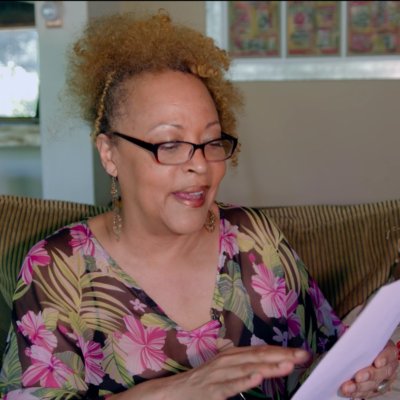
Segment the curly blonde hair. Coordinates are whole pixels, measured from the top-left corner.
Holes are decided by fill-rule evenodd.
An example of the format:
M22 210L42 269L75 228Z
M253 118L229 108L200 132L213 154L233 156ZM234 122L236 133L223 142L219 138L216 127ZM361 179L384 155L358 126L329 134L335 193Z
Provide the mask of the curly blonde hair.
M191 74L200 78L210 93L215 104L223 131L237 137L237 121L234 112L242 110L243 100L241 94L225 76L230 64L230 60L226 52L215 45L213 40L197 31L178 24L172 24L168 13L161 9L157 15L149 15L139 18L133 13L128 13L103 16L88 22L82 36L68 51L67 87L68 93L76 99L82 117L93 126L92 138L94 142L100 132L109 134L112 130L113 120L117 116L126 93L122 85L127 79L145 72L156 73L168 70L173 70ZM237 153L231 159L232 165L237 165Z

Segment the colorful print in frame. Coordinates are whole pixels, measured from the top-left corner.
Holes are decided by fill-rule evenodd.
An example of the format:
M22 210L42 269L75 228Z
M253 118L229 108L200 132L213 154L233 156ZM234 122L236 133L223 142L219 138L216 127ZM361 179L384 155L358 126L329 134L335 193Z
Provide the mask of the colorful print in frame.
M228 1L228 8L229 49L230 55L234 57L262 56L263 57L280 57L280 1Z
M347 55L381 55L400 54L399 31L400 33L400 1L348 1L348 32Z
M341 15L340 8L340 1L287 1L287 56L340 56L340 21Z

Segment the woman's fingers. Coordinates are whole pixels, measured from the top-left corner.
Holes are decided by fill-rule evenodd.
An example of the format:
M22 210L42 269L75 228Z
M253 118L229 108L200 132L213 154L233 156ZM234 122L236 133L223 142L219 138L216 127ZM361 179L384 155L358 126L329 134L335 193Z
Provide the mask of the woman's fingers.
M236 395L239 393L244 392L261 384L263 378L261 374L257 373L252 374L238 379L231 379L225 382L223 386L221 386L217 389L220 393L221 398L225 399Z
M359 371L355 376L355 380L349 381L343 384L341 392L344 396L352 398L365 398L371 396L376 388L383 380L388 379L394 380L396 377L396 369L398 365L397 359L386 365L381 368L376 368L372 366Z
M379 353L374 362L375 367L377 368L381 368L385 366L387 364L398 359L398 356L399 352L397 347L393 341L389 339L389 341L383 350Z
M219 385L222 395L226 398L234 396L241 392L244 392L259 385L265 379L288 376L294 369L294 364L288 361L284 361L279 363L263 364L251 364L247 365L245 370L231 372L230 370L225 376L229 376L229 380L222 381ZM251 371L250 374L245 373L244 377L242 371ZM230 379L237 374L236 378Z
M342 395L351 398L364 398L368 397L370 398L378 396L374 391L381 382L386 379L391 379L396 377L396 370L399 364L398 357L398 350L396 345L390 340L385 347L376 358L372 366L365 368L357 372L355 379L344 383L341 388Z
M305 350L266 345L257 346L238 348L232 348L220 353L217 358L223 364L231 365L233 361L240 364L243 363L249 363L266 362L271 363L285 361L289 361L295 364L300 364L306 362L309 357L309 353Z
M287 376L294 370L294 364L288 360L275 363L249 363L229 366L215 371L210 378L210 383L218 383L225 384L227 378L230 380L241 379L247 376L248 377L254 374L259 374L264 379Z
M265 379L283 377L289 375L293 370L296 364L301 364L307 361L309 357L308 352L300 349L284 348L276 346L263 345L258 346L229 349L224 351L202 365L191 370L177 375L169 379L176 393L176 398L203 398L220 400L232 397L259 385Z

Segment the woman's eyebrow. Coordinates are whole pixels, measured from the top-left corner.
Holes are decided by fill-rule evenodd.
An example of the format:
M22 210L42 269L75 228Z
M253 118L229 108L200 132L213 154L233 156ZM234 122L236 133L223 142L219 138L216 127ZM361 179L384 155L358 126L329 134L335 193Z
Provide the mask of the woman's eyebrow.
M150 131L151 131L161 126L170 126L174 127L178 129L184 129L184 127L182 125L174 123L166 122L164 122L157 125L150 129ZM221 123L217 120L212 122L211 122L206 125L205 129L207 129L214 125L218 125Z

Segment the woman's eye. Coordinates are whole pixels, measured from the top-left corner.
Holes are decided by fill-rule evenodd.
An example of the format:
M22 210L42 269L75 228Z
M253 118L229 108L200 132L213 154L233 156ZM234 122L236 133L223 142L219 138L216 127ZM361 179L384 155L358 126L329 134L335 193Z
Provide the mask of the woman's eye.
M222 142L220 141L216 142L213 142L209 144L211 147L223 147Z
M175 151L179 149L181 145L176 143L164 143L166 144L162 144L159 148L159 150L168 152Z

